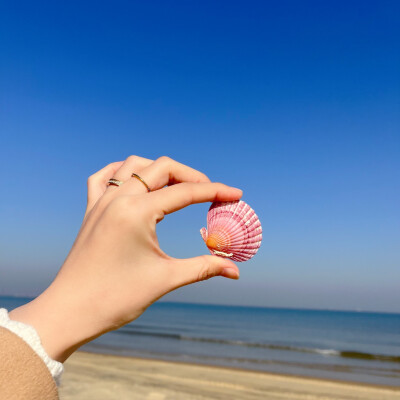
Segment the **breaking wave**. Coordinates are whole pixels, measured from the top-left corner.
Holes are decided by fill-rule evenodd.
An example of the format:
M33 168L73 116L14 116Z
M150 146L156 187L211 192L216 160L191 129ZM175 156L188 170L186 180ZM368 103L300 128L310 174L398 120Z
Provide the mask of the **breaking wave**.
M115 333L130 335L135 335L157 337L168 339L187 341L239 346L285 351L292 351L306 353L314 353L329 357L341 357L354 359L373 360L388 362L400 363L400 356L397 356L369 353L349 350L343 351L332 349L325 349L301 347L287 345L273 344L257 342L248 342L239 340L235 340L211 338L207 338L183 335L174 333L158 332L141 330L137 330L131 327L127 326L119 330L115 331Z

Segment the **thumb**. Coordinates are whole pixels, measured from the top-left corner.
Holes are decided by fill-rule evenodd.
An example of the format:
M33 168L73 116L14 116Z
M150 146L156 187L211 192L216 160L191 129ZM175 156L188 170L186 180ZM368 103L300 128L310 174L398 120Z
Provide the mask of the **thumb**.
M221 276L232 279L239 279L239 269L233 262L228 259L217 256L209 255L203 255L193 258L176 260L177 264L178 264L176 280L176 287L178 287L205 280L217 276Z

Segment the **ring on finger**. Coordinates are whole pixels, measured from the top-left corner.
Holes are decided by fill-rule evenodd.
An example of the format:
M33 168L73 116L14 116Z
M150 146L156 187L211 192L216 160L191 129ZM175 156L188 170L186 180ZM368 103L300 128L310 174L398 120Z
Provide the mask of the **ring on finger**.
M123 183L122 181L115 179L111 178L113 179L109 179L108 181L108 185L118 186L118 187L122 185Z
M134 173L132 173L131 177L133 177L137 179L142 182L145 186L148 192L151 192L151 189L150 188L144 180L138 175Z

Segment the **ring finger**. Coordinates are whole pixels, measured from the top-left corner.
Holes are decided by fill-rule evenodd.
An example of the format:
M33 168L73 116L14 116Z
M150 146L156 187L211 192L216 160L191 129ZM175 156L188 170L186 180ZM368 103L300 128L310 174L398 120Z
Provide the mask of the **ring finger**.
M116 171L112 178L117 181L124 183L130 180L132 173L136 171L140 173L143 169L150 165L155 161L137 156L132 155L127 158L123 163L121 167ZM108 186L108 191L112 191L116 190L116 186L112 184Z
M139 194L148 192L146 185L149 187L151 191L154 191L162 188L167 185L171 185L183 182L203 183L210 182L209 178L204 174L199 171L178 162L168 157L161 157L141 170L139 174L142 179L147 185L143 184L139 179L132 177L129 181L125 182L123 190L132 194ZM135 173L138 171L133 171L131 172Z

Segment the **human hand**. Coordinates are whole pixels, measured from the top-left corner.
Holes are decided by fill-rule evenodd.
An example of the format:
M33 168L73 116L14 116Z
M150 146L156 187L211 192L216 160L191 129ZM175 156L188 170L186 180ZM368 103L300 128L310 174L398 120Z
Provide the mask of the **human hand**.
M87 208L81 229L69 254L53 283L37 299L9 313L11 318L33 325L38 332L44 347L51 357L62 362L83 344L108 331L116 329L137 318L154 302L167 293L179 287L216 276L238 279L240 271L232 261L220 257L205 255L188 259L178 259L170 257L160 249L156 233L156 224L167 215L191 204L212 201L228 201L240 199L242 191L219 183L213 183L202 173L166 157L162 157L154 161L132 155L124 162L110 164L89 178ZM144 184L130 175L134 172L141 176L151 189L149 194ZM111 177L124 182L122 186L106 186Z

